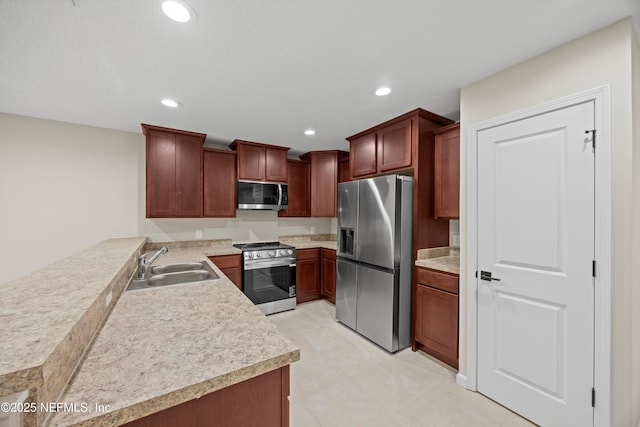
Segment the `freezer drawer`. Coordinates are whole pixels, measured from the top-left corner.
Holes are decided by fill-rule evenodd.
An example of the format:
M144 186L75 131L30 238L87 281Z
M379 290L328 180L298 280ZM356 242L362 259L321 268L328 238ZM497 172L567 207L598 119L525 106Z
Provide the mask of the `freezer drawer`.
M356 328L356 312L357 306L356 302L357 294L357 264L339 258L337 259L336 280L336 319L347 326L355 330Z
M358 277L357 298L357 308L356 331L390 352L398 351L398 300L398 276L397 271L386 271L359 265L357 272Z

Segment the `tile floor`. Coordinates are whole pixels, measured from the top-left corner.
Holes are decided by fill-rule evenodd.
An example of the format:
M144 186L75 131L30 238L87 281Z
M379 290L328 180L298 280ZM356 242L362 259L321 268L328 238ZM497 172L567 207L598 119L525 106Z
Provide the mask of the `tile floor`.
M458 426L517 427L534 425L478 393L467 391L455 383L455 372L422 353L407 349L391 355L344 326L335 321L335 306L323 300L298 305L295 310L271 315L270 319L301 349L301 360L291 365L291 379L290 414L292 427L343 426L389 427L394 426Z

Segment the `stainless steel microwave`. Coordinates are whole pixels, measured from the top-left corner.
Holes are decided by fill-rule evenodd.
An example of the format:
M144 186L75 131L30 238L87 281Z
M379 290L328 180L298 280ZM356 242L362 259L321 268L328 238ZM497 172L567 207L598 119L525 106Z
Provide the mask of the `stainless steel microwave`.
M242 210L280 210L287 209L288 205L288 188L287 184L265 182L243 181L238 181L237 186L237 209Z

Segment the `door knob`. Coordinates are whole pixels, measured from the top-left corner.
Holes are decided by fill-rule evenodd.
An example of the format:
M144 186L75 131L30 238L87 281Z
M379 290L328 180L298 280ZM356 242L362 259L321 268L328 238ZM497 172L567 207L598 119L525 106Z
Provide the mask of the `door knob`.
M481 271L480 274L480 278L481 280L492 281L500 281L501 279L493 277L491 272L483 271Z

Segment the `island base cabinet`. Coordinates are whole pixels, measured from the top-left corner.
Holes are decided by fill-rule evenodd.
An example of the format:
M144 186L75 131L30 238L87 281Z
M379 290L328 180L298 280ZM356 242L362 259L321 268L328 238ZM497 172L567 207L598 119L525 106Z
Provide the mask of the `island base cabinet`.
M206 426L213 427L244 426L289 427L289 365L283 367L195 399L131 422L123 425L130 427L197 427Z

